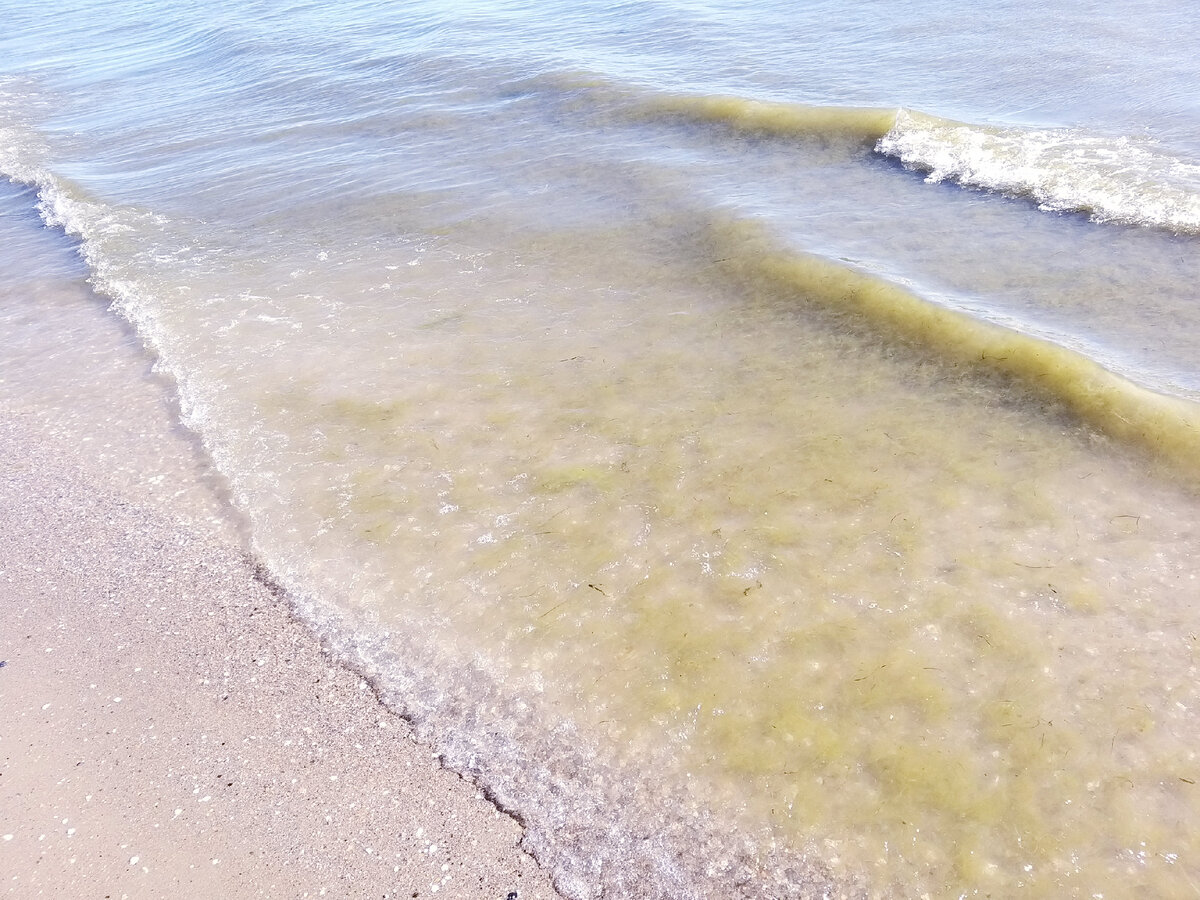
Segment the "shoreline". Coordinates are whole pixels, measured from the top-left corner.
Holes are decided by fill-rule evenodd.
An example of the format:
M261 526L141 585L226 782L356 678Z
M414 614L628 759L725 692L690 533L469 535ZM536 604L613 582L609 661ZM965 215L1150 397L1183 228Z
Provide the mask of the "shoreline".
M148 375L149 360L91 292L74 311L76 328L30 336L18 328L4 338L19 349L0 376L0 501L6 525L0 547L0 775L0 895L18 897L399 897L558 898L546 874L520 846L523 830L470 783L442 768L432 750L415 742L409 724L382 705L362 679L336 660L291 612L287 599L259 577L187 436L173 422L161 380ZM73 342L82 334L106 355L105 372L80 364ZM14 302L23 289L5 286ZM54 340L55 354L38 344Z

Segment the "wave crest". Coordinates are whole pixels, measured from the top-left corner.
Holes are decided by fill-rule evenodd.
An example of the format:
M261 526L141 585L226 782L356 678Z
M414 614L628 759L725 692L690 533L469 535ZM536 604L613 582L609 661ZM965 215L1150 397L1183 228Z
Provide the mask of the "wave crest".
M927 173L927 182L947 181L1034 200L1043 210L1086 213L1096 221L1163 228L1182 233L1200 233L1200 166L1169 154L1151 142L1125 137L1112 138L1090 135L1075 129L1037 129L970 125L901 109L892 128L877 143L876 152L899 159L906 167Z

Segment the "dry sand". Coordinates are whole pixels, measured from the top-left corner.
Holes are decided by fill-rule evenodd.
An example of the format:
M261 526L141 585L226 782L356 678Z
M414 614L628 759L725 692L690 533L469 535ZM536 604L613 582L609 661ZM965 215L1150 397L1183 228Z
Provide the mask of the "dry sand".
M84 335L7 333L0 340L0 429L0 822L0 895L23 898L296 897L558 897L546 876L520 848L521 828L412 739L408 725L379 704L363 680L330 658L310 631L290 617L288 600L258 578L187 437L174 430L164 385L147 376L147 358L98 302L82 297L79 326L101 354L87 365ZM46 369L56 351L63 365Z

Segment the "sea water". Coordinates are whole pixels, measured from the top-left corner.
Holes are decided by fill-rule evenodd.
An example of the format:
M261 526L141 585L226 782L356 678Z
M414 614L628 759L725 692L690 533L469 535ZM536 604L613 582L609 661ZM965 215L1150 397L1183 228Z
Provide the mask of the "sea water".
M422 740L525 824L527 844L567 897L989 896L1188 896L1200 882L1197 533L1200 528L1200 310L1200 47L1186 7L1163 2L951 3L495 2L372 4L130 2L117 7L85 1L6 5L0 45L0 171L8 177L3 265L5 366L48 373L38 389L52 393L64 360L39 357L31 334L77 322L52 303L31 303L33 276L61 287L85 276L172 380L181 415L226 483L256 556L316 632L416 726ZM38 233L35 217L75 242L79 267L48 261L64 237Z

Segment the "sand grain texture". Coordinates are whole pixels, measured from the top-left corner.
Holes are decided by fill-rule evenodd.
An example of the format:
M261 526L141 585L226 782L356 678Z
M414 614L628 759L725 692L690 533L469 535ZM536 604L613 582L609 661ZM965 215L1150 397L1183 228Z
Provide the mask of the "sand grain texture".
M280 897L557 897L546 876L518 845L522 830L411 738L409 725L380 705L363 680L331 658L309 630L290 616L288 601L259 577L206 478L194 446L174 426L163 383L148 375L149 361L94 296L78 301L79 332L9 329L0 346L0 679L0 896L25 898ZM108 344L103 369L79 364L84 336Z

